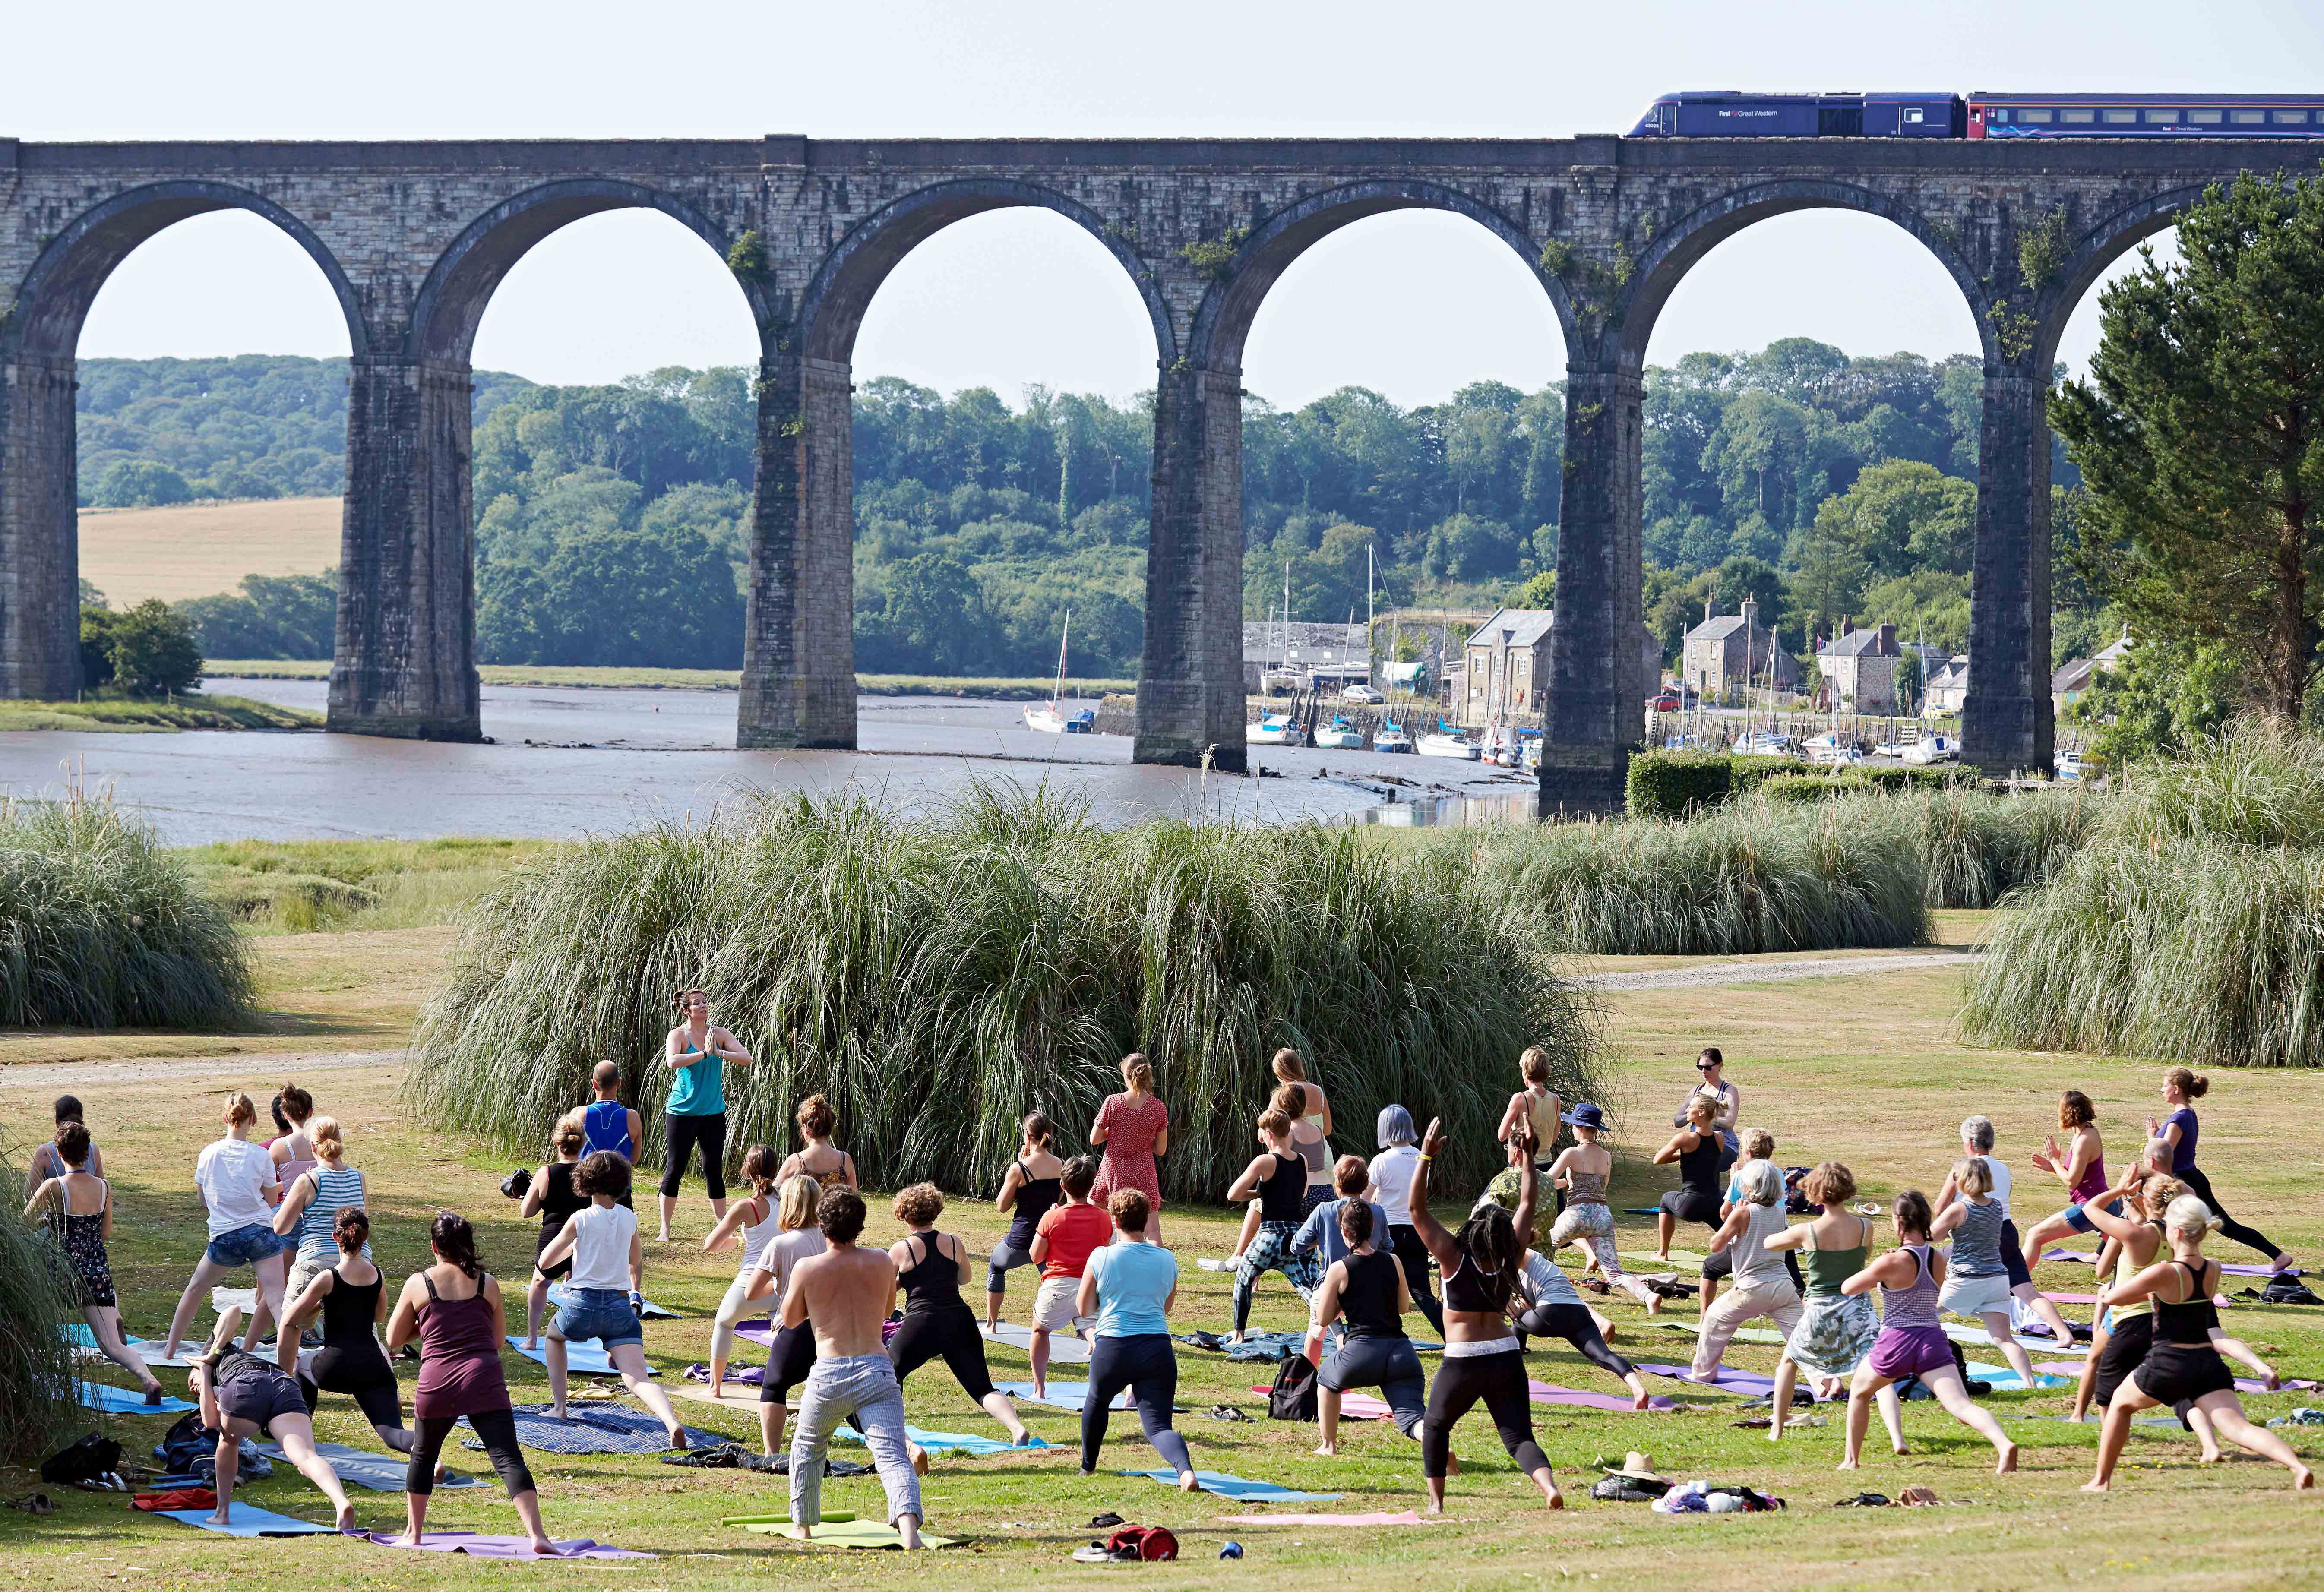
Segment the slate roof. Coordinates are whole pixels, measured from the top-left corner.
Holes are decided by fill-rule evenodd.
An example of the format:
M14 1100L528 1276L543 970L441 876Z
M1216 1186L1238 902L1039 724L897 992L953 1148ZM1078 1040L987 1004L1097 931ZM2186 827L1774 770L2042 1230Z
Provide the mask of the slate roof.
M1880 645L1881 632L1877 627L1868 627L1853 630L1828 641L1822 649L1826 656L1836 658L1871 656L1895 656L1899 654L1883 650Z
M1549 633L1554 623L1554 612L1547 611L1515 610L1503 608L1498 611L1470 637L1466 644L1470 647L1498 648L1501 643L1501 631L1506 629L1514 631L1508 645L1516 649L1532 648Z

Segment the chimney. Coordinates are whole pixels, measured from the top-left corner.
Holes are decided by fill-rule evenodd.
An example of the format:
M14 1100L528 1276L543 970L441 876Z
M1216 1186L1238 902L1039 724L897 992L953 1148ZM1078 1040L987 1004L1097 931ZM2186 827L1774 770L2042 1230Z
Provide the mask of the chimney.
M1895 638L1895 626L1892 623L1883 623L1879 628L1879 650L1883 656L1895 656L1898 652Z
M1852 620L1844 618L1840 633L1843 637L1853 633Z
M1746 597L1741 603L1739 611L1747 635L1752 633L1755 628L1757 605L1755 598Z
M1706 597L1705 605L1705 621L1707 622L1714 617L1714 600Z

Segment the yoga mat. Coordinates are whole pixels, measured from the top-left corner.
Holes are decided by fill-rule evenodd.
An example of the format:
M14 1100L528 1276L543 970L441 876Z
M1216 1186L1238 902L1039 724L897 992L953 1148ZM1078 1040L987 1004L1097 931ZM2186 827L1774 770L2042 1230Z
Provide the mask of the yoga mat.
M342 1481L381 1492L401 1493L405 1490L406 1461L401 1456L357 1449L336 1443L318 1441L314 1447ZM269 1441L254 1444L259 1452L288 1467L291 1462L281 1445ZM475 1477L461 1476L437 1482L438 1491L481 1486Z
M600 1340L589 1339L577 1342L567 1341L567 1351L569 1376L618 1376L620 1373L611 1361L609 1352ZM546 1367L548 1364L546 1337L540 1348L526 1348L521 1337L512 1335L505 1340L519 1355ZM658 1377L659 1372L649 1363L648 1374Z
M734 1330L739 1339L770 1348L773 1346L776 1330L770 1317L737 1322Z
M155 1512L162 1517L209 1532L238 1538L282 1537L315 1534L337 1534L336 1527L292 1518L262 1509L237 1499L229 1505L229 1523L221 1526L211 1518L213 1511L206 1509Z
M182 1413L198 1408L196 1403L167 1395L158 1405L147 1405L143 1390L127 1390L110 1385L84 1382L77 1385L77 1400L84 1407L105 1413L152 1415Z
M932 1454L949 1452L973 1457L987 1457L997 1454L1025 1453L1052 1447L1037 1437L1023 1447L982 1436L927 1430L908 1424L904 1430L908 1440ZM835 1440L861 1443L866 1440L850 1427L843 1425L833 1435Z
M1084 1407L1088 1393L1088 1384L1084 1382L1053 1382L1048 1383L1047 1397L1038 1397L1030 1382L997 1384L998 1390L1021 1402L1032 1402L1078 1413ZM1127 1410L1135 1407L1130 1403L1117 1404L1116 1409Z
M801 1527L788 1523L747 1525L746 1530L779 1535L812 1545L851 1549L902 1551L902 1538L895 1529L881 1523L854 1520L835 1523L827 1520L816 1527L813 1537L806 1536ZM920 1541L925 1549L940 1549L954 1545L961 1540L922 1532Z
M1698 1388L1714 1388L1748 1396L1772 1396L1774 1385L1770 1376L1722 1366L1710 1383L1692 1378L1687 1367L1637 1361L1637 1369L1652 1375L1684 1381Z
M218 1286L212 1289L209 1298L213 1312L221 1315L229 1308L237 1308L242 1311L245 1322L255 1312L258 1295L257 1288L232 1288Z
M2082 1368L2080 1362L2036 1362L2034 1367L2037 1373L2046 1373L2068 1378L2078 1378ZM2236 1390L2240 1394L2265 1394L2269 1392L2262 1379L2240 1375L2235 1378ZM2282 1377L2276 1392L2287 1393L2315 1390L2319 1385L2312 1380ZM2176 1424L2175 1417L2171 1423Z
M1630 1208L1623 1208L1623 1213L1635 1215L1650 1216L1658 1215L1661 1208L1657 1207Z
M2027 1391L2019 1375L2008 1367L1969 1361L1966 1367L1969 1379L1987 1381L1996 1391ZM2045 1388L2065 1385L2079 1374L2079 1366L2065 1376L2046 1375L2036 1366L2036 1386Z
M1282 1487L1276 1484L1240 1477L1230 1473L1198 1470L1196 1475L1203 1492L1240 1500L1279 1500L1288 1502L1337 1502L1342 1495L1312 1493ZM1177 1486L1180 1473L1170 1468L1123 1472L1127 1476L1144 1477L1174 1487Z
M1407 1510L1400 1512L1380 1512L1350 1514L1289 1514L1277 1515L1232 1515L1221 1517L1225 1523L1256 1525L1375 1527L1399 1526L1418 1526L1425 1523L1416 1513Z
M2220 1263L2219 1269L2222 1275L2265 1278L2279 1275L2269 1265L2238 1263ZM2095 1265L2097 1254L2053 1248L2041 1256L2043 1262L2063 1262ZM2291 1267L2283 1275L2301 1276L2309 1275L2301 1268Z
M1769 1329L1745 1327L1731 1333L1732 1340L1773 1345L1783 1345L1788 1341L1786 1334ZM1702 1327L1702 1321L1657 1316L1649 1319L1649 1324L1655 1324L1700 1336Z
M125 1334L123 1342L152 1368L189 1369L193 1363L195 1344L181 1343L178 1356L163 1357L160 1353L161 1343ZM78 1357L85 1361L110 1363L104 1352L97 1345L93 1332L85 1321L69 1323L66 1330L66 1340Z
M459 1532L425 1532L417 1545L405 1541L401 1533L365 1533L362 1540L381 1547L430 1552L451 1553L504 1560L537 1560L549 1556L538 1553L526 1537L488 1536ZM567 1541L551 1539L557 1559L655 1559L658 1555L649 1552L627 1550L586 1539Z
M718 1523L728 1526L776 1528L791 1523L788 1513L751 1514L721 1518ZM854 1513L826 1510L818 1514L818 1524L833 1524L853 1522L858 1518Z
M680 1383L666 1389L671 1396L741 1412L755 1412L762 1405L758 1393L738 1394L728 1392L714 1397L707 1385ZM728 1380L731 1386L734 1379L730 1376Z
M609 1402L568 1404L568 1420L559 1422L548 1414L550 1405L516 1406L512 1413L520 1445L540 1451L571 1455L611 1453L657 1454L671 1450L667 1433L659 1420L641 1411ZM689 1426L685 1429L689 1443L696 1447L716 1447L731 1440ZM482 1440L470 1438L463 1446L481 1452Z
M1377 1396L1362 1393L1351 1392L1341 1394L1341 1417L1344 1420L1388 1420L1394 1414L1391 1407ZM1250 1391L1253 1394L1264 1396L1272 1393L1272 1386L1267 1383L1251 1385Z
M2094 1304L2098 1302L2098 1296L2089 1293L2054 1292L2044 1290L2043 1295L2053 1303Z
M1086 1339L1059 1332L1051 1332L1049 1339L1049 1357L1052 1364L1088 1364L1091 1358L1093 1346ZM1031 1334L1029 1327L1004 1321L996 1328L979 1327L982 1334L987 1340L1009 1345L1029 1353Z
M671 1320L681 1319L678 1313L661 1306L649 1299L644 1301L641 1314L641 1320ZM564 1282L551 1283L547 1297L549 1303L562 1308L567 1302L566 1289Z
M1631 1399L1594 1391L1572 1389L1536 1380L1529 1380L1529 1395L1531 1402L1591 1408L1626 1413L1636 1413ZM1649 1410L1670 1410L1677 1407L1674 1401L1661 1395L1652 1395L1649 1402Z
M1674 1248L1666 1259L1658 1258L1653 1251L1618 1251L1620 1259L1635 1262L1642 1268L1651 1268L1645 1275L1668 1268L1694 1267L1698 1269L1707 1257L1703 1254Z
M729 1361L724 1380L729 1383L744 1384L754 1387L761 1385L764 1380L764 1367L760 1366L741 1365ZM706 1363L694 1362L685 1367L680 1375L688 1382L706 1384L710 1379L710 1367Z

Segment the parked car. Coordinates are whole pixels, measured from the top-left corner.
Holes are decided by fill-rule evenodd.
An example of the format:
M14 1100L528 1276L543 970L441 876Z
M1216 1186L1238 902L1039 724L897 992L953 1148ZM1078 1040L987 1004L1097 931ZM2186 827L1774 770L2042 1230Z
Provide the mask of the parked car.
M1698 698L1694 692L1670 686L1663 689L1648 702L1649 711L1660 713L1687 712L1696 704Z
M1386 702L1384 695L1370 686L1360 682L1344 686L1340 696L1343 702L1369 705L1379 705Z

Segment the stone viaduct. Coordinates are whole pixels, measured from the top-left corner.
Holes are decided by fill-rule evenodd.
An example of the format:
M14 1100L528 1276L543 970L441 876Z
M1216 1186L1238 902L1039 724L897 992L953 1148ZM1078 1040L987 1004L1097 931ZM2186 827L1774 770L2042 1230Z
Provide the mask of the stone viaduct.
M1466 216L1517 252L1556 313L1568 351L1565 473L1541 795L1545 812L1618 805L1649 685L1628 645L1642 620L1641 373L1656 314L1687 271L1717 244L1766 216L1816 207L1865 211L1904 228L1944 264L1981 329L1985 380L1965 756L1992 773L2046 765L2051 753L2048 373L2068 314L2105 266L2236 171L2314 170L2315 152L2301 143L1822 140L825 141L776 135L755 141L0 144L0 697L68 697L78 686L74 359L83 318L111 270L146 238L190 215L240 207L283 228L313 257L343 307L353 351L340 605L327 713L337 732L475 740L469 350L493 291L532 244L583 216L646 207L676 217L727 262L761 334L757 483L739 733L743 747L853 747L851 364L857 327L883 279L913 247L955 220L1003 207L1046 207L1088 230L1121 265L1147 308L1158 353L1151 532L1136 758L1242 768L1240 362L1246 334L1273 283L1305 248L1342 225L1386 211L1426 207Z

